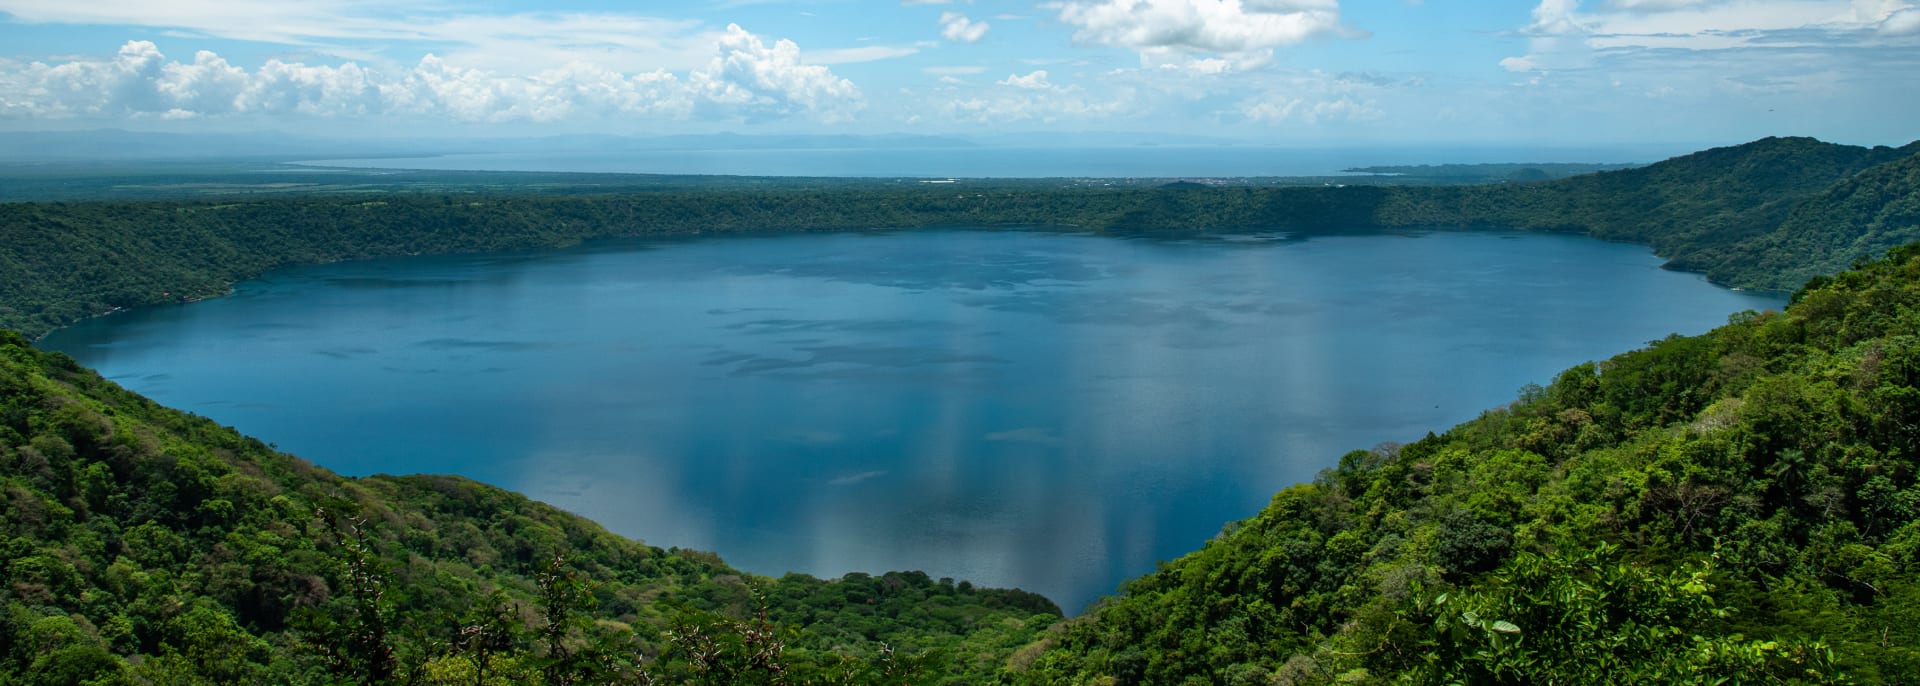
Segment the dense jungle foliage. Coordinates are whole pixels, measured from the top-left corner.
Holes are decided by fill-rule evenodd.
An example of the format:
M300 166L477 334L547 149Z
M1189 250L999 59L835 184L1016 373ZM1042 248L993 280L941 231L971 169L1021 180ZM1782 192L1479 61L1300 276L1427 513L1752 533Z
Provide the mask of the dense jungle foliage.
M1054 603L1031 593L978 588L918 573L858 574L825 581L795 574L768 580L733 570L709 553L649 547L608 533L591 522L502 490L453 476L343 478L199 417L161 407L102 379L61 354L35 351L16 335L0 331L0 580L0 684L386 683L443 684L596 683L977 683L990 678L1010 652L1060 618Z
M1529 388L1512 404L1419 442L1350 453L1314 481L1284 490L1259 515L1231 525L1203 548L1128 583L1123 595L1065 623L1013 657L1007 680L1018 684L1617 683L1913 683L1920 675L1920 243L1799 291L1785 313L1742 313L1710 334L1653 341L1646 348L1564 371L1549 386Z
M1684 156L1653 165L1547 182L1451 186L1218 187L1180 183L1156 188L850 184L842 186L672 186L649 190L602 194L404 193L192 200L0 204L0 326L32 336L113 309L195 300L224 294L231 283L280 266L395 255L552 248L594 238L764 231L898 229L937 226L1039 226L1105 232L1170 232L1268 230L1307 232L1452 227L1569 231L1648 244L1679 268L1699 270L1725 285L1786 291L1863 255L1876 255L1912 235L1916 188L1913 170L1920 143L1897 149L1835 145L1803 138L1766 140Z

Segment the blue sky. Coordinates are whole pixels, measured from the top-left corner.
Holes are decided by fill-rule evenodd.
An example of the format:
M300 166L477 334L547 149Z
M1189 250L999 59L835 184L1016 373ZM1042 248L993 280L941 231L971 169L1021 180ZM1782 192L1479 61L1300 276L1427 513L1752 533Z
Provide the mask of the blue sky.
M1920 136L1920 0L1005 0L610 2L466 2L442 0L0 0L0 129L282 130L392 136L705 133L987 133L1085 131L1191 134L1279 144L1507 143L1569 145L1740 141L1767 135L1809 135L1854 144L1900 144Z

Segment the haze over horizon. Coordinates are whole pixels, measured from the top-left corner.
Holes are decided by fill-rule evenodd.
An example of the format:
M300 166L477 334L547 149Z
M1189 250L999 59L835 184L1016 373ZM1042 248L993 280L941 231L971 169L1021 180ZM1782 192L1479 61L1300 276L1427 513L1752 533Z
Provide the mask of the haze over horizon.
M1910 123L1920 101L1920 7L1906 0L1634 0L1459 3L1446 0L1100 0L859 3L830 0L724 0L639 8L590 0L561 3L316 0L304 3L192 0L175 2L0 0L0 132L117 128L190 133L285 130L315 135L518 137L586 133L651 136L701 133L990 135L1018 132L1134 132L1145 137L1196 133L1236 141L1285 145L1734 143L1770 135L1807 135L1850 144L1901 144L1920 136Z

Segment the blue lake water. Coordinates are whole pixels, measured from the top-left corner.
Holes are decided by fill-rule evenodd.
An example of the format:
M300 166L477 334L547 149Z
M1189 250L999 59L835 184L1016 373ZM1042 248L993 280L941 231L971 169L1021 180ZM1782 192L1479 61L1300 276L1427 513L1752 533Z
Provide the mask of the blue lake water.
M1032 231L912 231L603 242L552 252L387 259L286 269L238 285L231 297L91 319L41 341L158 402L213 418L344 474L453 472L526 493L653 544L713 550L750 572L823 574L904 569L1044 592L1072 613L1127 578L1188 551L1350 450L1421 437L1511 400L1520 386L1674 332L1701 333L1740 310L1779 308L1780 297L1721 290L1693 275L1663 271L1645 248L1570 236L1477 233L1128 239Z

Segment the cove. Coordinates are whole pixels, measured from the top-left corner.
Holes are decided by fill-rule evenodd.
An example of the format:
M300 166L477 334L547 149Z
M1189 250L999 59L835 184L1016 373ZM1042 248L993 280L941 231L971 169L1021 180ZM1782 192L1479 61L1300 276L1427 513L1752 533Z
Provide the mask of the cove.
M1348 451L1446 429L1581 361L1606 357L1670 333L1702 333L1740 310L1780 308L1779 296L1725 291L1693 275L1661 270L1645 248L1573 236L1446 231L1298 237L1278 234L1116 238L1041 231L930 230L613 241L538 253L411 257L283 269L237 285L231 297L97 318L54 333L40 342L163 404L211 417L341 473L456 473L531 495L653 544L713 550L749 572L826 575L904 569L1045 593L1073 613L1128 578L1202 545L1227 522L1251 515L1279 489L1310 478Z

